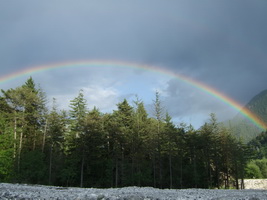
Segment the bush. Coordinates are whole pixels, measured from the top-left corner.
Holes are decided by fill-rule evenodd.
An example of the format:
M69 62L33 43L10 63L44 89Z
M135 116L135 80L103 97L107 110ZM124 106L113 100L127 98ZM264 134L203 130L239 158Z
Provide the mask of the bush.
M246 176L244 177L249 178L262 178L262 174L260 169L258 165L254 162L256 161L252 161L249 163L248 164L245 170Z

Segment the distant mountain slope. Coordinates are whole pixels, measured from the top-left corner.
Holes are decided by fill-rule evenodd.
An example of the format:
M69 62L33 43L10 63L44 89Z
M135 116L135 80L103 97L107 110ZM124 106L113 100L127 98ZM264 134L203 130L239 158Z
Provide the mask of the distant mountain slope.
M226 125L230 127L232 129L233 133L236 137L241 138L246 142L250 141L251 139L256 137L258 135L263 131L266 131L262 129L261 129L254 124L246 118L240 113L233 118L233 119L226 123ZM265 90L260 93L251 99L247 105L245 107L254 113L262 120L267 123L267 90Z
M267 122L267 90L264 90L253 98L252 99L246 106L249 109L253 112L257 114L263 121Z

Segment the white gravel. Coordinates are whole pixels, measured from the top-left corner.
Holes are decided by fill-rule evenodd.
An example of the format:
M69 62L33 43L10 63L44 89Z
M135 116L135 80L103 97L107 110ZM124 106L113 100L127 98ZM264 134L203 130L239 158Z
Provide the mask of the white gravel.
M161 200L161 199L172 200L176 199L177 200L227 200L237 199L240 200L262 200L267 199L267 190L218 190L196 189L188 189L178 190L162 189L164 190L147 187L131 187L108 189L83 188L63 187L44 186L38 185L12 184L0 183L0 200L13 199L21 200L40 199L62 199L66 200L70 199L79 200L152 200L156 199Z

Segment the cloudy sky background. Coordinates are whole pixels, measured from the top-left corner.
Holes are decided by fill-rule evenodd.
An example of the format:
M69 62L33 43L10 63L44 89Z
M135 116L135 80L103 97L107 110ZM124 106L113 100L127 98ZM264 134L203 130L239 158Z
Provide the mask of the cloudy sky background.
M0 77L4 76L26 68L65 62L75 62L83 60L112 60L160 67L175 73L179 73L210 86L244 105L254 96L267 88L267 1L259 0L214 1L210 0L197 1L185 0L171 1L149 0L131 0L127 1L119 0L108 1L102 0L93 1L89 0L49 0L43 1L25 0L23 1L0 1ZM97 105L103 113L116 109L116 104L125 98L131 103L136 94L145 102L148 110L152 110L152 103L157 89L160 93L162 101L176 123L185 122L198 127L208 119L211 112L215 113L220 120L225 120L234 116L237 112L222 102L207 94L170 76L149 71L145 71L131 68L92 68L73 67L52 70L33 74L33 79L46 91L49 100L56 97L61 108L67 108L70 100L77 96L79 90L83 89L90 108ZM29 76L24 76L13 80L0 83L0 88L5 89L16 87L22 84Z

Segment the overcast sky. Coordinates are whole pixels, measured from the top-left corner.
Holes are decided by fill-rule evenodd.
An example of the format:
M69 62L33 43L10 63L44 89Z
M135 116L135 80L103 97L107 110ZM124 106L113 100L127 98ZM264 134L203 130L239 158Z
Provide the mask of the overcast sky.
M1 0L0 5L0 73L1 77L19 70L42 65L65 62L87 60L113 60L161 67L173 72L179 73L208 85L221 92L244 105L254 96L267 88L267 0L237 0L233 1L213 0L194 1L188 0L167 1L157 0L94 0L55 0L38 1L34 0L12 1ZM141 70L126 68L109 68L105 69L72 67L37 73L32 75L36 83L40 84L47 94L48 99L57 98L61 108L67 108L70 99L76 97L80 89L83 89L90 108L97 105L103 113L116 109L116 104L126 97L131 104L136 94L146 103L148 111L153 109L151 105L156 90L160 92L165 109L169 111L176 123L185 122L198 127L208 119L211 112L215 113L220 120L225 120L234 116L237 112L222 102L170 76ZM0 88L6 89L20 85L29 77L26 76L0 84Z

